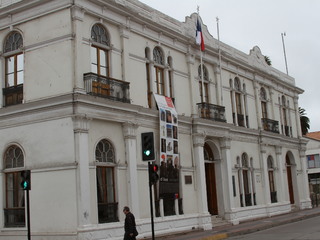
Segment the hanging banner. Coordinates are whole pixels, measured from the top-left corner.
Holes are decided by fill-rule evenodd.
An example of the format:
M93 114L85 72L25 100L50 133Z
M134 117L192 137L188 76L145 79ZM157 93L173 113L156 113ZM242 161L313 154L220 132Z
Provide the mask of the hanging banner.
M179 168L180 164L178 142L178 115L171 98L156 94L154 94L155 99L159 108L160 128L160 182L159 191L160 197L170 194L179 194Z

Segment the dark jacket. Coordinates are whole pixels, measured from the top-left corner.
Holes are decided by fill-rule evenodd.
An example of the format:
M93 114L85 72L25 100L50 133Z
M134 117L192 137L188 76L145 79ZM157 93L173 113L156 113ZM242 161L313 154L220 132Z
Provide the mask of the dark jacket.
M134 240L137 238L134 236L130 236L131 233L135 233L136 231L136 226L135 219L134 215L130 212L129 211L126 215L124 227L125 232L124 239L125 240Z

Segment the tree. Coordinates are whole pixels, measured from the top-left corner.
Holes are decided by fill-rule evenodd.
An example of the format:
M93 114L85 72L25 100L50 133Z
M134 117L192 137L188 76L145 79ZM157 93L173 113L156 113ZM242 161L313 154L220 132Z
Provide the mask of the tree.
M300 106L299 109L300 120L302 135L306 135L307 134L309 129L310 129L310 120L306 115L305 109L301 108Z
M272 65L271 62L270 58L268 56L264 56L265 61L267 64L267 65L271 66Z

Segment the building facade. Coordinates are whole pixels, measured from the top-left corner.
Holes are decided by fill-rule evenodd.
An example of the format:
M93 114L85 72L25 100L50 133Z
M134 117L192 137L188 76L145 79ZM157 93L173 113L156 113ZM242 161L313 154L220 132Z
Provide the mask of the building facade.
M309 183L311 198L313 207L314 206L318 206L320 203L320 149L320 133L319 131L317 132L311 132L306 134L306 138L308 139L307 147L306 145L307 167L308 179Z
M0 163L0 205L3 209L0 219L0 239L11 240L25 239L27 222L25 193L20 186L21 170L31 170L30 219L32 240L69 239L122 239L124 218L121 207L128 205L135 215L140 237L151 236L148 182L148 162L142 161L141 144L141 133L154 132L155 162L160 165L160 181L152 188L156 235L199 228L207 230L213 227L211 216L218 216L233 224L246 220L280 214L311 207L309 195L305 158L306 140L301 137L297 97L304 91L296 86L293 78L267 65L259 48L254 46L248 55L214 39L201 21L206 50L201 54L195 39L197 13L185 18L185 22L179 22L135 0L31 0L27 1L2 1L0 11L0 82L2 90L0 94L0 149L2 157ZM170 106L169 110L159 104L162 100Z

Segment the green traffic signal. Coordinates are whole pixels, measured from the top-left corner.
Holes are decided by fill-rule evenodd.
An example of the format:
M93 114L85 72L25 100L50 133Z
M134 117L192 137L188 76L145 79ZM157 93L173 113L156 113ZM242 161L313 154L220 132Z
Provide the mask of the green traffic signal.
M145 161L151 161L155 159L154 145L154 141L153 132L147 132L145 133L141 133L141 137L142 155L142 160Z
M28 187L28 182L27 181L23 181L22 186L25 191Z
M144 153L147 157L148 156L151 154L151 151L149 150L145 150Z
M21 186L23 190L31 190L31 171L29 170L25 170L21 172Z

